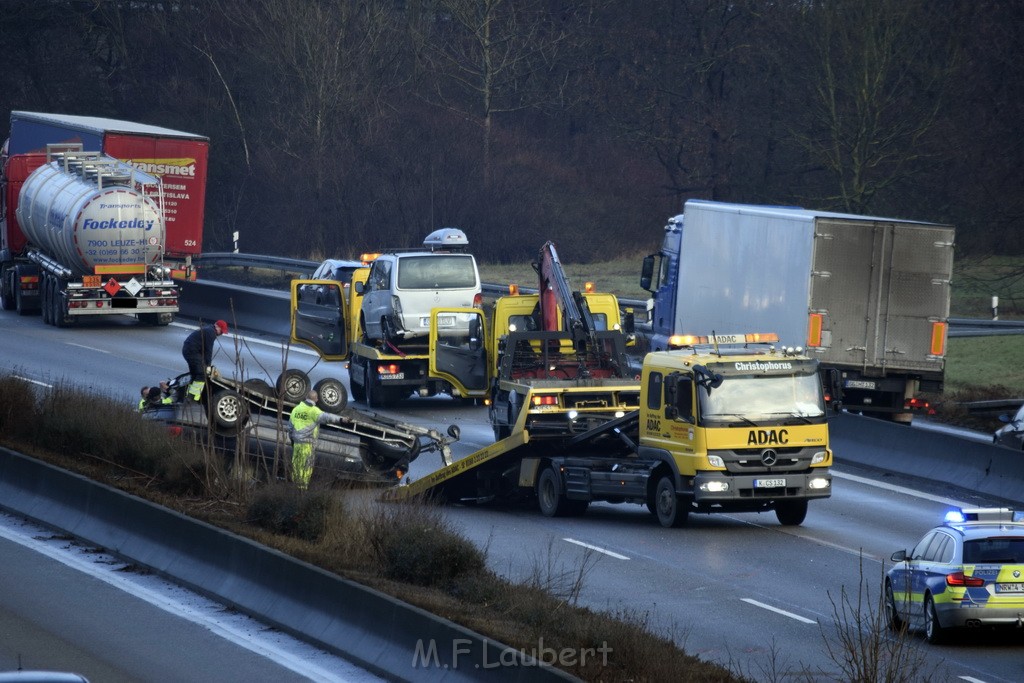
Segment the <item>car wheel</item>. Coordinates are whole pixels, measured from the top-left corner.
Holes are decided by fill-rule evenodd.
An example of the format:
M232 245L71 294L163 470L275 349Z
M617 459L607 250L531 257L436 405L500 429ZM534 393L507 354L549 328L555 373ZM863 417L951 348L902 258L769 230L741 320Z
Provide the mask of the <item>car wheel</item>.
M347 391L344 386L339 380L331 378L327 378L319 381L313 388L318 394L317 406L326 412L334 414L338 414L342 412L347 404Z
M797 526L803 523L806 517L808 508L808 501L803 500L801 501L784 501L777 504L775 510L779 523L785 526Z
M311 388L311 383L307 374L301 370L293 369L286 369L279 376L276 383L276 388L279 396L287 402L296 403L302 402L306 397Z
M654 494L654 508L656 517L662 526L668 528L678 528L686 525L688 518L689 510L680 504L672 475L664 475L658 480Z
M213 420L219 430L231 433L236 432L243 427L248 420L248 411L246 403L238 393L230 390L220 390L214 394L211 403L211 411Z
M924 607L925 633L926 640L931 644L938 644L945 641L946 631L940 624L933 598L930 594L925 596Z
M885 583L885 602L884 607L886 615L886 620L888 628L894 632L900 632L904 627L904 623L900 615L897 607L891 582L887 580Z

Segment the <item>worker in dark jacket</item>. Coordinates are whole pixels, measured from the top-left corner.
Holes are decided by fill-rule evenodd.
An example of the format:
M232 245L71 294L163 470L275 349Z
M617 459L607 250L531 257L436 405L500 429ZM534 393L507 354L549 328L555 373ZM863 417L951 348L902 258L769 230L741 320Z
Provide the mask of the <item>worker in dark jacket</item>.
M185 339L182 348L182 354L188 366L190 377L190 382L187 392L194 400L199 400L206 378L206 369L211 363L214 350L214 342L218 336L227 333L228 329L227 322L218 319L213 325L208 324L202 325Z
M318 438L320 425L339 422L341 417L324 412L317 406L318 394L315 390L311 390L304 401L292 410L290 416L290 429L289 433L292 444L292 479L301 490L307 489L312 476L315 456L315 444Z

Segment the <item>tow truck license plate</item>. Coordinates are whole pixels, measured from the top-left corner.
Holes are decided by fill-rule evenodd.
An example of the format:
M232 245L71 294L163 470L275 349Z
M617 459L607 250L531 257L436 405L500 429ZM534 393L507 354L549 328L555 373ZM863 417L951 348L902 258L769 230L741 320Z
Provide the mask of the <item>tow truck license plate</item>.
M997 583L996 588L997 592L1004 593L1024 593L1024 583Z
M875 382L871 381L859 380L848 380L844 383L847 388L860 389L875 390Z
M381 381L398 380L404 380L404 372L399 373L387 374L380 374L379 377Z
M786 481L783 477L778 479L754 479L754 488L784 488L786 485Z

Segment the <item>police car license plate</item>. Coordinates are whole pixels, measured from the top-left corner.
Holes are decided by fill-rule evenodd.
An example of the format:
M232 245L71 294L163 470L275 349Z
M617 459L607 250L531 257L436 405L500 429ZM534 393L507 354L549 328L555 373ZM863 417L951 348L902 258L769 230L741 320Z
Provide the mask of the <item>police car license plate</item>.
M1024 593L1024 583L996 583L996 591L1002 593Z
M754 479L754 488L784 488L786 485L786 481L783 477L778 479Z
M848 388L858 389L875 390L875 382L871 381L857 380L848 380L843 384Z

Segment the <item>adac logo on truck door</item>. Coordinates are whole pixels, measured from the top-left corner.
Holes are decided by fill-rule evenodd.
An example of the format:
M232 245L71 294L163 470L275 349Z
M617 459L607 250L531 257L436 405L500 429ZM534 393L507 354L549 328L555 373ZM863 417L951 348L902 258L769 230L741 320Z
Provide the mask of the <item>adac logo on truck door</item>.
M130 159L125 161L132 166L147 173L162 176L189 177L195 177L196 171L196 163L194 158L180 158L178 159Z
M785 429L758 429L756 430L749 430L748 435L747 444L753 446L776 445L789 443L789 430Z

